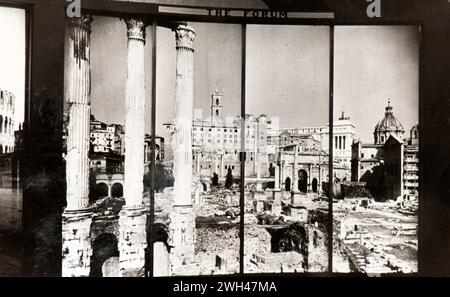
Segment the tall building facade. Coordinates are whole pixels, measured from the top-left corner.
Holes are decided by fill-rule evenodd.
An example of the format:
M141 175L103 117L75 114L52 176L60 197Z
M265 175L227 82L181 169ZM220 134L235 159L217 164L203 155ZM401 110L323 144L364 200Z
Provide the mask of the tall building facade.
M95 119L96 118L92 117L90 127L90 137L91 149L93 153L109 153L111 152L122 155L124 154L124 147L123 143L124 137L124 129L122 125L114 124L107 124Z
M10 92L4 89L0 89L0 154L7 153L13 153L15 144L14 127L14 116L15 112L14 108L15 102L15 96Z

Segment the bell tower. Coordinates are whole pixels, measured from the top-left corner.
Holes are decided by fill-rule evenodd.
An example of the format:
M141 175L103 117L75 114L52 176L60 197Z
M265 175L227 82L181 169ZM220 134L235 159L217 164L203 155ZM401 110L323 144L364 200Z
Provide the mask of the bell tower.
M211 96L211 121L214 121L220 119L222 116L222 111L223 107L222 104L223 94L220 92L219 91L217 86L216 89Z

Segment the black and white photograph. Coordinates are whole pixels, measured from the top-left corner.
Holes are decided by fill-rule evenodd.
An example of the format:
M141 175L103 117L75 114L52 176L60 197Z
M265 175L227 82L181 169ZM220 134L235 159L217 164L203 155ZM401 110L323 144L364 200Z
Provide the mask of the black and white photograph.
M450 276L449 136L450 4L447 0L418 1L350 0L339 3L328 0L169 1L75 0L0 0L0 277L145 278L166 290L168 295L205 294L221 291L263 293L299 291L302 277L389 277Z
M25 39L25 10L16 8L0 7L0 40L4 41L8 40L8 46L0 46L0 62L1 66L0 77L0 198L0 276L7 275L15 276L20 275L22 257L20 252L23 248L20 236L23 230L22 213L22 192L23 186L20 168L21 168L22 150L25 95L25 54L26 50Z
M328 119L330 56L330 26L264 25L247 25L246 66L246 121L256 123L256 132L248 131L245 136L250 148L246 150L248 161L256 163L256 170L246 169L246 213L244 219L249 219L245 226L245 273L285 273L322 272L328 269L327 241L328 203L324 196L329 174L328 145L329 134L327 125Z
M418 240L419 172L419 28L415 26L335 26L335 69L333 127L333 197L336 201L333 208L333 267L336 272L392 273L415 273L418 268Z

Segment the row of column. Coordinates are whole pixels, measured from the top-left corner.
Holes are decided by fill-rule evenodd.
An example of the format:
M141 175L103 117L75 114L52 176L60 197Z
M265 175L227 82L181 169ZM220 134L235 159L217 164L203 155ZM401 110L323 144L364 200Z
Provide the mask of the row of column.
M3 118L0 114L0 133L10 134L12 135L14 131L13 130L13 126L12 119L7 117Z
M335 136L335 149L344 149L345 151L346 147L346 136Z
M89 15L71 19L69 26L69 45L67 90L65 99L68 111L66 171L67 187L67 204L63 217L64 256L63 265L63 276L86 275L89 271L90 244L86 243L93 214L89 209L89 154L91 76L90 65L90 26L92 19ZM119 244L121 272L143 266L143 254L146 243L145 220L146 211L143 204L144 147L145 123L145 58L144 51L146 36L146 24L144 20L135 18L125 19L128 38L126 97L124 194L125 204L119 218L120 235ZM174 140L174 174L175 178L174 195L174 205L192 205L191 192L192 170L192 145L191 134L193 95L193 43L195 31L187 25L181 24L175 28L177 57L176 78L175 107L176 114ZM79 232L69 233L75 229Z
M82 209L88 206L89 183L88 178L89 162L90 102L91 83L90 62L90 24L93 19L89 16L73 19L69 24L70 44L68 78L66 101L69 112L69 118L67 136L67 155L66 159L67 179L67 210L73 210ZM145 97L145 62L144 49L146 36L145 31L146 25L144 21L139 19L126 19L128 43L126 95L125 152L125 180L124 195L127 207L141 206L143 189L142 177L144 173ZM175 28L177 56L175 106L176 115L175 120L174 151L174 171L177 191L175 195L177 204L189 204L185 194L190 192L190 183L183 181L192 180L192 138L191 133L193 97L193 42L195 35L194 29L183 24Z

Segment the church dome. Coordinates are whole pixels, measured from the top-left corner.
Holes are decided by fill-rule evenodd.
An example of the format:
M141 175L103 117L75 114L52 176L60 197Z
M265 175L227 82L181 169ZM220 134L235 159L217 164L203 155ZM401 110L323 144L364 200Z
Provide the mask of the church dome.
M379 121L375 127L374 133L375 137L375 143L384 143L388 136L392 134L397 136L402 137L405 131L403 126L401 122L394 116L393 112L393 108L388 101L388 105L385 109L385 114L384 118Z

